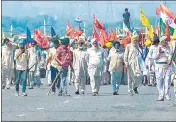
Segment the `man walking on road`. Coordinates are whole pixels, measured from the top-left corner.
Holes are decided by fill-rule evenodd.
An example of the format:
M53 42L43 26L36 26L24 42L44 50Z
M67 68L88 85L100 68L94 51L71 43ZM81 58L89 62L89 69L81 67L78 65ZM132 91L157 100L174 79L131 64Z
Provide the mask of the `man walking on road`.
M4 39L4 41L5 45L2 48L2 88L10 89L11 82L13 74L14 66L13 52L13 48L16 48L17 45L9 41L11 40L7 39Z
M88 57L88 73L90 77L90 84L92 89L93 95L94 96L98 95L99 89L100 89L101 81L102 72L103 68L104 60L104 53L103 49L98 46L98 40L96 39L92 39L91 41L93 46L89 49L87 50L88 54L87 59Z
M77 50L76 48L73 52L73 66L75 74L75 86L76 90L75 94L79 94L79 85L81 89L81 93L84 94L86 81L87 69L88 65L87 67L87 61L86 59L87 53L84 47L84 42L79 42L79 46Z
M138 43L138 35L133 35L131 41L131 43L127 45L125 50L124 57L124 62L127 68L128 78L128 91L130 95L133 95L133 91L136 93L134 94L138 94L138 90L137 89L142 80L142 73L140 67L139 57L140 57L142 51L140 49Z
M27 74L28 60L28 52L25 48L24 45L25 47L25 42L24 40L20 40L19 45L19 50L18 48L15 52L16 68L16 96L19 96L19 83L21 78L22 84L22 96L27 96L26 92L26 88L27 76L26 78Z

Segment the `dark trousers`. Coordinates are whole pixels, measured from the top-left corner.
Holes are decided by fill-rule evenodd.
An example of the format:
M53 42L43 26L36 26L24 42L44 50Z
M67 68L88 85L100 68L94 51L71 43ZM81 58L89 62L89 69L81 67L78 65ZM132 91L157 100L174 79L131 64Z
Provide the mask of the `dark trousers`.
M57 68L56 68L52 66L50 67L51 73L51 82L53 83L57 74L58 74L58 72ZM56 85L59 90L60 84L59 76L56 82L55 82L52 88L52 92L55 92L55 83L57 83L57 85Z
M21 78L22 84L22 92L25 92L26 90L27 74L27 71L25 70L16 70L16 91L19 92L19 83Z

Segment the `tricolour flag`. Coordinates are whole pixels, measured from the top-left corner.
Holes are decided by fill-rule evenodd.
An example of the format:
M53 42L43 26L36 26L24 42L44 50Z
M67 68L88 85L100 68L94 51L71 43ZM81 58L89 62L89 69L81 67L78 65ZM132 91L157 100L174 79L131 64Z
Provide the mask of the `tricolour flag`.
M165 6L161 3L160 6L160 31L162 36L165 32L166 24L167 21L169 26L170 35L173 35L174 31L175 28L176 30L176 18L174 14Z
M150 26L150 22L149 19L145 16L143 11L141 7L140 10L140 20L142 24L142 25L147 27Z
M130 30L123 21L123 31L127 32L127 34Z

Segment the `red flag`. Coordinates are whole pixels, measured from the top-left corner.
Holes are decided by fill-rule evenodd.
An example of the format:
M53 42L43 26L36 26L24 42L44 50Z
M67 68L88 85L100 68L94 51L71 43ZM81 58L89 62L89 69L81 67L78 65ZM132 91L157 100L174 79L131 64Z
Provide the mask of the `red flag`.
M109 41L116 40L117 40L117 36L111 27L110 30Z
M34 31L34 39L37 43L37 44L43 48L49 48L49 41L47 37L40 31L38 30L39 31L35 30Z
M99 34L101 47L103 47L105 45L106 41L104 37L104 34L103 33L105 32L101 31L100 32L100 36Z
M159 28L159 25L157 24L154 31L155 34L159 35L159 30L160 32Z
M92 37L98 39L99 40L100 39L98 34L97 33L95 29L95 26L93 26Z
M76 30L72 30L70 34L70 38L73 39L77 39L78 41L79 37L79 35L80 37L83 32L81 30L77 29Z
M100 24L96 17L95 16L96 15L93 15L94 17L94 24L96 28L103 30L105 30L104 26Z
M66 32L66 36L70 36L71 32L73 31L73 27L70 25L69 21L67 21Z
M163 35L167 36L167 41L170 41L171 40L170 35L169 26L168 21L166 21L166 25L165 34Z
M156 15L159 15L160 11L160 8L157 7L156 10Z

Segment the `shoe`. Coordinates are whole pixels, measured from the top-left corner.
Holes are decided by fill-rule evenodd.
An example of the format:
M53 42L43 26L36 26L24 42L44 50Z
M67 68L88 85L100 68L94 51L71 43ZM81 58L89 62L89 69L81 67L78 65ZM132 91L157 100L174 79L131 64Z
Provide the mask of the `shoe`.
M113 92L113 95L119 95L119 93L117 92Z
M17 91L16 90L15 96L19 96L19 92Z
M82 91L81 89L81 94L85 94L83 89Z
M62 96L62 91L60 91L58 95L58 96Z
M159 101L164 101L164 98L160 98L160 97L156 100Z
M172 99L167 95L166 97L165 95L165 99L170 100Z
M127 93L131 96L135 95L134 94L133 91L131 91Z
M96 96L97 95L96 92L93 92L93 96Z
M148 86L152 86L152 84L148 84Z
M23 91L22 96L26 96L28 95L24 92Z
M75 94L79 94L79 90L76 90Z
M2 89L5 89L5 86L2 86Z
M135 93L135 94L139 94L138 89L137 91L137 87L134 89L133 89Z
M54 92L52 92L52 96L55 96L56 93Z
M31 87L27 88L29 89L33 89L32 85Z
M10 89L10 87L6 87L5 89Z
M98 92L95 92L97 96L99 95Z

